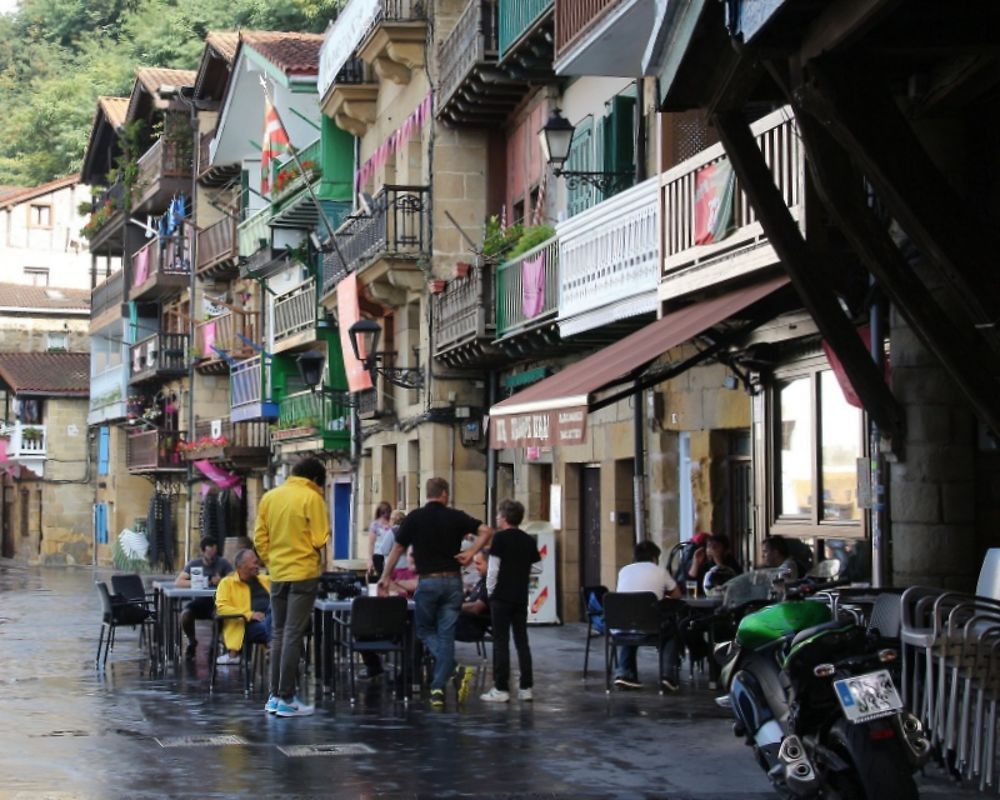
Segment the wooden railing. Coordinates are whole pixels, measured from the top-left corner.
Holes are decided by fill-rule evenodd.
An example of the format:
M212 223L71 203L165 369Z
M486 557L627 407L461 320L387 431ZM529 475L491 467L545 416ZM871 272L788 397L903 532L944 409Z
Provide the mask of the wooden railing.
M377 256L415 257L426 254L429 220L428 207L429 187L385 185L373 200L370 214L358 214L347 219L335 233L338 246L324 261L324 294L329 293L347 272L359 270Z
M202 133L199 138L199 159L198 164L199 176L210 169L210 146L215 134L215 130Z
M493 279L491 269L480 266L473 266L468 277L449 280L445 292L432 296L432 303L435 337L435 355L459 344L478 338L494 339L495 327L495 300L493 296Z
M130 354L131 376L134 378L141 375L153 375L161 373L183 374L186 370L188 338L187 334L169 333L156 333L132 345Z
M110 275L92 291L91 306L91 319L96 318L106 311L119 306L125 301L124 271L119 270Z
M203 358L217 359L221 357L217 351L222 351L232 358L236 359L248 356L252 353L252 349L244 340L257 341L259 335L258 316L256 312L237 313L227 310L222 314L197 325L195 345L197 353Z
M138 160L138 178L139 194L145 194L160 180L170 178L190 178L192 171L190 148L186 148L175 142L169 142L161 138L148 149Z
M556 58L560 58L567 49L610 9L621 4L624 0L555 0L555 44Z
M24 424L17 422L12 425L0 424L0 437L8 438L6 453L9 458L46 457L47 438L46 425Z
M197 235L197 269L199 273L227 259L235 259L238 254L236 246L237 240L236 233L237 229L235 219L227 215L215 223L199 231Z
M719 241L700 245L696 244L696 195L699 173L710 165L727 161L722 144L716 144L660 175L660 200L663 218L663 275L723 256L731 260L732 251L746 247L758 247L766 242L763 230L737 179L732 194L733 231ZM753 124L752 129L776 185L793 215L801 220L804 209L804 170L803 151L791 109L785 107L764 117Z
M239 254L242 258L251 256L270 242L270 230L268 223L270 216L270 205L254 212L238 225L238 234Z
M553 0L499 0L498 24L499 28L498 45L501 59L506 54L514 43L526 32L533 27L542 16L552 8Z
M273 309L274 341L278 342L300 332L315 327L317 320L317 303L315 278L310 278L289 291L275 298Z
M563 324L565 320L617 304L627 304L642 296L648 296L649 307L633 307L632 314L655 310L655 297L660 271L658 239L658 178L651 178L557 225L560 258L559 265L559 317L561 335L569 335L603 323L588 324L580 319ZM624 316L631 315L627 309L621 309Z
M183 465L178 446L183 437L182 432L155 429L130 433L127 438L126 451L126 464L129 471L167 469L182 469Z
M497 270L496 301L496 336L500 339L534 328L554 318L558 310L559 290L559 237L553 237L518 257L499 266ZM525 262L535 262L539 257L543 258L541 287L542 295L540 306L537 310L532 305L538 301L532 287L525 293L524 280Z
M200 420L195 423L195 434L193 439L188 439L183 457L189 459L220 457L225 449L268 449L270 445L269 424L263 421L232 422L228 417L217 420Z
M471 0L446 40L439 44L440 81L436 99L439 108L446 104L477 64L496 60L498 51L497 34L497 0Z

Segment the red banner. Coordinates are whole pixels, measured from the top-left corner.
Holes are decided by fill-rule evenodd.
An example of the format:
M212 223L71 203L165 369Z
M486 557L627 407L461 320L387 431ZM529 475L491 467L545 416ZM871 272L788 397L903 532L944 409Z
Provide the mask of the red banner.
M338 321L344 365L350 392L364 391L373 388L370 376L359 359L355 358L350 339L349 328L360 319L360 310L358 298L357 275L351 271L336 286L337 296Z

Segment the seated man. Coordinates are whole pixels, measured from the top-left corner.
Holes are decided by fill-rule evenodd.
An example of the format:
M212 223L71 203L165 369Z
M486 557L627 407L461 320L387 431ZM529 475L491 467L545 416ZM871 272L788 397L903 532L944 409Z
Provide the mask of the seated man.
M680 598L681 592L676 582L659 563L661 549L652 541L642 541L634 547L634 562L622 568L618 575L617 592L651 592L660 598ZM620 688L627 689L641 688L637 673L637 646L619 646L617 673L613 683ZM659 677L663 688L673 693L679 689L677 636L672 635L664 642L662 659L664 674ZM664 625L672 625L672 617L664 617Z
M235 556L235 571L227 576L220 582L215 599L216 613L221 616L243 616L245 624L236 619L223 620L223 639L227 652L218 657L217 663L224 665L239 663L245 635L253 643L271 644L270 579L266 576L259 575L259 564L256 554L250 549L242 549Z
M404 596L411 600L416 590L418 581L418 576L415 570L412 546L407 551L407 565L402 567L398 566L393 570L392 577L392 582L389 588L389 594Z
M488 552L480 549L473 558L473 563L480 577L475 586L465 594L455 631L455 641L473 642L479 641L490 628L491 620L487 588Z
M794 581L800 577L800 572L798 564L792 556L788 541L782 535L771 535L763 539L762 546L762 551L766 566L780 569L784 576L785 580Z
M191 569L200 568L210 587L216 587L221 580L232 571L232 566L226 559L218 557L218 543L214 537L206 536L200 542L201 557L189 560L175 580L175 586L185 588L191 587ZM184 657L194 660L197 643L195 632L195 619L211 620L215 604L212 597L196 598L186 605L181 615L181 625L188 642Z

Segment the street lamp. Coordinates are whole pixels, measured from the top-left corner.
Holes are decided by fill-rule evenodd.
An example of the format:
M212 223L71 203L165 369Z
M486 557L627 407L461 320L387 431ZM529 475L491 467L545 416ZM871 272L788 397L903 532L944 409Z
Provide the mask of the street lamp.
M378 344L381 336L381 326L372 320L362 318L349 327L349 337L354 355L368 372L374 382L377 375L381 376L392 385L406 389L418 389L424 386L424 373L422 367L388 367L380 365L386 355L377 351Z
M574 190L585 184L591 185L605 195L624 188L632 182L634 170L619 172L587 171L564 170L563 166L568 159L575 128L562 114L560 108L555 107L539 133L539 137L543 153L554 174L564 178L568 189Z
M296 357L296 364L300 377L307 388L333 398L336 403L348 407L352 407L356 405L354 396L348 391L333 389L322 384L322 375L326 361L326 356L316 351L308 351Z

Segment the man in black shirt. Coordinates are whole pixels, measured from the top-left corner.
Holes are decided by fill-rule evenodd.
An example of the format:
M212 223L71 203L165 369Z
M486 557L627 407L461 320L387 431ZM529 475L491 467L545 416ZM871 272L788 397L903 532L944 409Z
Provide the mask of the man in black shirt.
M392 549L386 558L382 577L379 582L379 594L387 596L396 562L411 545L419 584L414 596L416 633L434 658L434 670L431 685L431 705L439 708L444 705L444 690L450 676L460 677L455 668L455 628L464 598L460 567L468 564L477 552L489 542L493 531L480 521L459 510L449 507L449 483L441 478L430 478L426 485L427 504L406 516L400 526ZM458 687L459 701L464 701L471 679L471 671L462 668ZM465 551L461 550L464 537L469 533L478 534L475 543Z
M515 500L504 500L499 505L497 517L498 530L491 544L487 582L494 637L494 687L480 698L488 702L508 702L510 666L509 640L512 631L518 655L520 678L518 697L524 701L532 700L533 675L532 662L527 633L527 623L529 584L532 565L542 560L535 539L518 528L524 518L524 506Z

